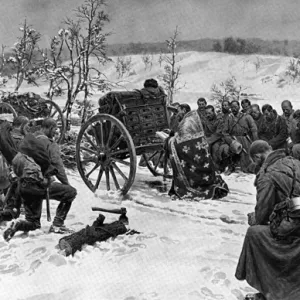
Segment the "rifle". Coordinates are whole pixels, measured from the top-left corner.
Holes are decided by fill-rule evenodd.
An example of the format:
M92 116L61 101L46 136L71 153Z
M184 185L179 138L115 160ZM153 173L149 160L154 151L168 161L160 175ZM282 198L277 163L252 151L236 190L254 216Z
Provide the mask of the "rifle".
M47 170L45 175L48 181L46 188L46 204L47 220L48 222L52 222L51 221L50 204L49 189L51 182L51 176L55 176L58 172L53 166L50 166L48 170Z
M50 208L49 193L49 186L48 184L46 191L46 204L47 220L49 222L51 222L51 215Z

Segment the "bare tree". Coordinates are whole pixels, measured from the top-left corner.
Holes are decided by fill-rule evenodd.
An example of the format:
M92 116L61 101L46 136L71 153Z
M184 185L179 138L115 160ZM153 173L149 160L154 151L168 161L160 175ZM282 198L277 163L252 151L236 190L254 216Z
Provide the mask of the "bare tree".
M41 73L49 83L48 93L47 91L46 96L52 100L53 96L61 95L63 92L62 86L65 80L64 76L61 75L64 73L62 68L63 58L62 56L65 43L65 39L64 39L63 35L68 33L62 29L58 32L58 36L51 37L50 48L48 52L48 48L47 50L41 50L42 60L41 69Z
M110 60L106 54L106 41L109 34L104 32L104 26L109 20L108 16L102 8L106 5L104 0L85 0L83 4L75 9L75 19L67 18L64 23L66 28L60 30L58 36L53 38L50 53L50 58L43 60L49 65L44 68L50 79L50 85L49 90L60 88L63 86L67 93L67 100L63 112L66 112L68 130L70 125L72 107L79 92L84 91L84 96L82 118L83 123L86 118L86 111L89 105L88 98L92 93L96 89L103 91L109 89L109 85L103 73L99 70L101 66ZM64 63L60 58L62 54L62 49L66 49L68 62ZM93 64L90 60L94 58ZM99 65L95 68L95 63Z
M145 66L145 70L149 69L148 68L148 66L151 71L153 63L153 61L152 63L153 59L153 55L148 54L144 54L142 57L142 60Z
M6 61L5 56L5 48L6 48L8 47L2 44L1 47L1 59L0 72L2 73L4 69Z
M236 79L233 75L231 77L227 79L219 84L213 84L211 88L212 96L211 98L215 103L218 109L221 105L224 100L228 100L230 101L235 100L239 101L242 92L249 88L245 87L240 84L238 84Z
M6 46L2 44L1 47L1 55L0 72L0 88L5 87L8 80L7 76L3 76L3 71L6 63L5 54L5 50Z
M158 62L160 66L161 67L163 60L163 55L162 51L159 55L158 60Z
M169 103L173 103L174 94L180 90L184 85L183 86L179 86L179 77L181 74L180 69L182 69L178 65L178 60L177 58L178 54L176 48L177 50L178 40L178 26L176 26L176 28L174 32L172 37L166 41L168 49L168 54L163 55L163 62L165 63L164 68L164 74L160 76L160 77L163 82L163 84L168 94L168 99Z
M132 58L130 57L119 57L121 56L117 57L117 62L116 60L115 67L116 71L118 74L118 78L122 78L125 74L130 72L132 68Z
M256 72L256 74L261 67L261 64L263 60L258 56L256 56L256 60L252 63L255 65Z
M293 58L290 60L285 73L288 77L292 78L292 80L294 83L296 79L299 79L300 75L300 59L298 58Z
M18 38L18 41L14 45L13 49L13 54L7 59L7 63L11 65L13 70L16 72L14 76L16 82L15 91L18 91L24 80L25 80L29 83L37 84L36 83L34 76L36 69L34 57L38 49L38 42L40 41L41 35L37 31L27 24L25 19L23 27L20 27L20 31L22 32L22 36Z

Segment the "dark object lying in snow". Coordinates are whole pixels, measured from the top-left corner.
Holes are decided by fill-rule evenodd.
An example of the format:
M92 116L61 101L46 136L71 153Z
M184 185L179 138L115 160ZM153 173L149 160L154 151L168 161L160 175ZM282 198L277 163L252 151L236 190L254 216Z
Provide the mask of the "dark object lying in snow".
M140 233L133 230L129 231L129 230L126 226L128 223L128 219L126 216L126 210L127 209L123 208L119 211L121 215L118 221L108 224L103 224L105 216L100 213L97 219L93 222L92 226L87 225L86 228L72 234L64 237L59 240L59 248L65 251L66 256L74 255L76 251L81 251L84 244L92 245L98 242L104 241L112 237L115 237L121 234L129 233L128 234ZM94 211L97 210L109 212L116 213L117 210L107 210L98 208L93 208Z

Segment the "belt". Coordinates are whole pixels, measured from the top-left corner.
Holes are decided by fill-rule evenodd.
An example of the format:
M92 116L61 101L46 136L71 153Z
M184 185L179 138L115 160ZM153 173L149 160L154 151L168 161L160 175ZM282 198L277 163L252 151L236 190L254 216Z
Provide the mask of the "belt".
M35 185L39 185L42 183L39 181L35 180L31 180L21 179L20 181L20 185L23 187Z

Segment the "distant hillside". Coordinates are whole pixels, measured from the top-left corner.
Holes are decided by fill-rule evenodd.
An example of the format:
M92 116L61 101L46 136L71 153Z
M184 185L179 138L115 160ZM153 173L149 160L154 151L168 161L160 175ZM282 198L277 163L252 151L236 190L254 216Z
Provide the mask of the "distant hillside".
M286 56L300 56L300 41L292 40L291 41L285 40L264 40L256 38L244 39L235 38L234 40L240 40L245 42L245 45L248 45L248 53L244 51L235 53L234 51L227 51L224 48L224 44L227 38L223 39L211 39L207 38L205 39L193 40L179 41L177 51L180 52L194 51L201 52L216 51L214 44L218 43L223 47L216 52L223 52L239 54L251 54L255 53L260 54L266 54ZM140 43L118 44L114 44L108 45L108 54L112 56L128 55L133 54L153 53L154 54L162 52L167 52L167 47L165 42L160 42L158 43Z
M178 44L177 51L181 53L190 51L199 52L219 52L242 55L247 54L261 54L266 55L287 56L300 57L300 41L294 40L288 41L290 40L264 40L256 38L248 39L235 38L229 37L230 38L218 39L210 39L208 38L204 39L179 41ZM139 43L117 44L107 44L107 56L118 56L146 54L153 54L166 53L168 50L165 42L159 42L155 43ZM10 69L10 66L6 66L2 72L3 75L11 75L14 71ZM62 56L62 60L69 60L68 53L65 49ZM35 53L36 61L41 58L39 53ZM6 57L9 57L10 53L6 52Z

